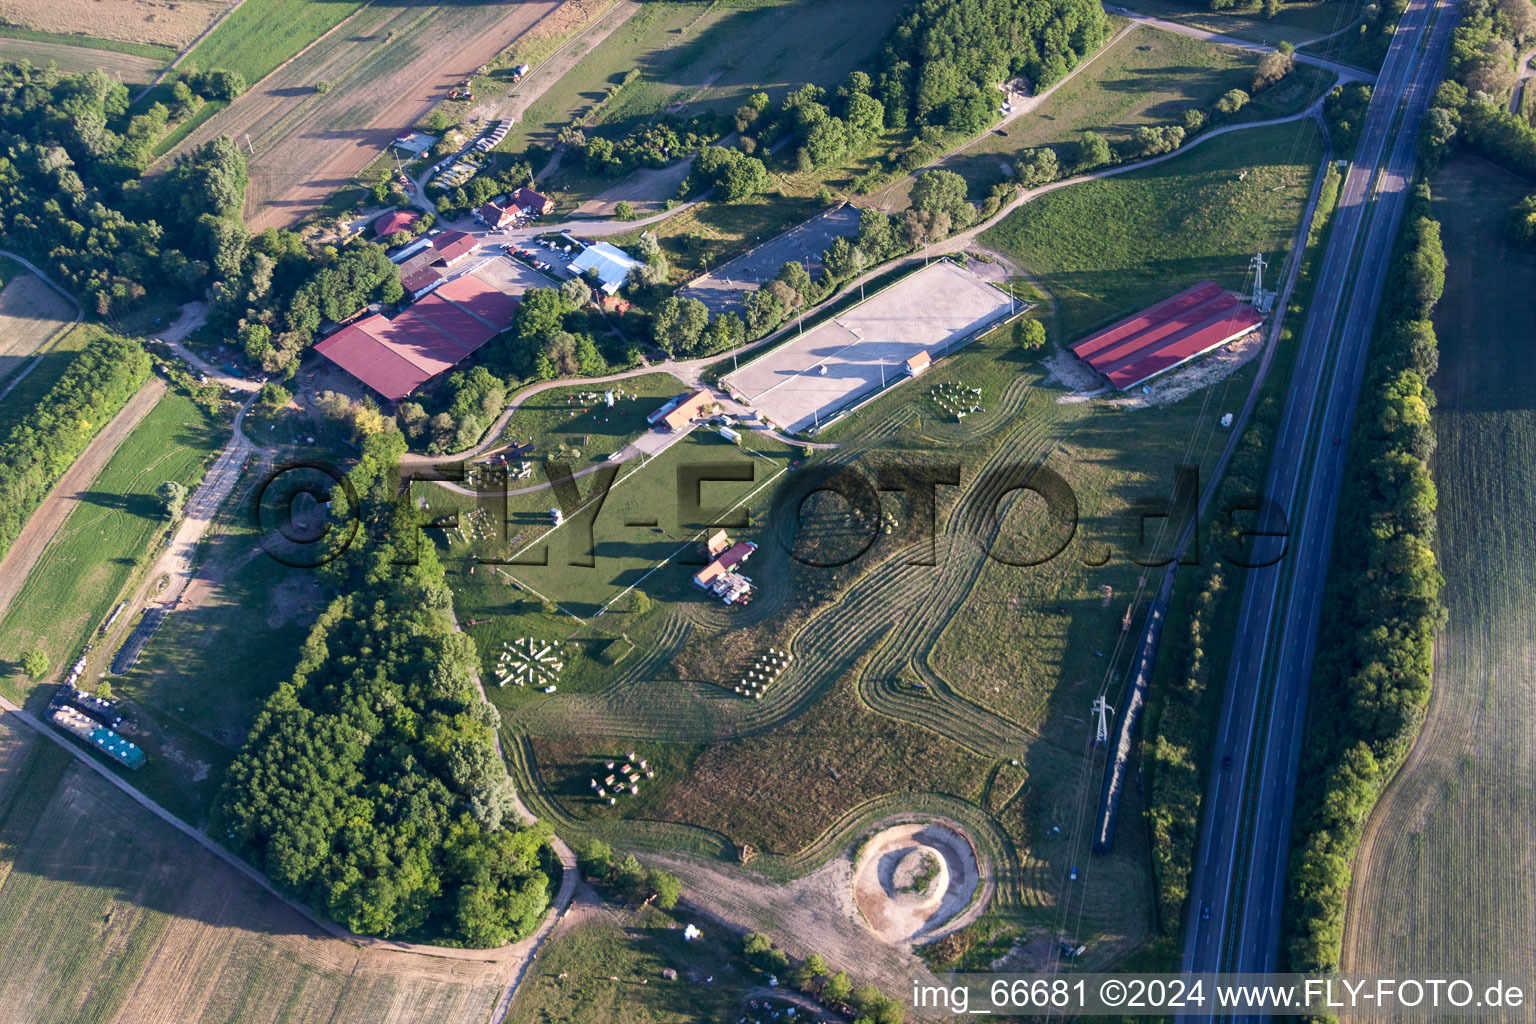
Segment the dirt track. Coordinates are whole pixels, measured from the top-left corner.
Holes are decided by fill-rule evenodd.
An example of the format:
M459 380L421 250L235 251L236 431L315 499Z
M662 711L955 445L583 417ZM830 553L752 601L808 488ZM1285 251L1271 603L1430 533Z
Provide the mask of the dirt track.
M294 224L352 181L397 135L425 114L451 88L560 6L558 0L526 0L512 5L484 4L444 5L425 3L366 7L277 70L201 128L177 149L179 153L224 133L244 142L247 133L256 152L247 159L250 179L245 211L252 230ZM331 83L326 94L317 91L320 82Z
M166 390L163 381L153 377L97 435L61 478L31 517L0 564L0 618L23 586L47 546L79 501L79 497L106 464L130 432L159 400Z

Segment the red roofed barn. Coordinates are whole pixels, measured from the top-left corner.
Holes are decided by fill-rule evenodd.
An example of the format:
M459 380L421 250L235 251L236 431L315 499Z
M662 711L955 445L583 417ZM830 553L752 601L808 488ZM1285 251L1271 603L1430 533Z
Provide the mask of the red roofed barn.
M510 324L517 300L468 275L445 285L392 321L380 315L369 316L341 329L315 346L315 351L387 399L399 401L437 375L457 364Z
M1118 390L1127 390L1249 333L1262 322L1262 315L1246 302L1220 289L1214 282L1206 282L1171 297L1071 345L1072 351L1103 376Z

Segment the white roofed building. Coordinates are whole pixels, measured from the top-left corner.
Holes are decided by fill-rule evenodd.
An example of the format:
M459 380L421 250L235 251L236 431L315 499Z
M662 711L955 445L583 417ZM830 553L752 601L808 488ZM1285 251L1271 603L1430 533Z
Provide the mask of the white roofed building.
M623 285L632 271L641 266L641 262L622 250L608 243L598 242L585 248L570 264L570 270L579 275L591 270L598 279L601 290L608 295L614 295Z

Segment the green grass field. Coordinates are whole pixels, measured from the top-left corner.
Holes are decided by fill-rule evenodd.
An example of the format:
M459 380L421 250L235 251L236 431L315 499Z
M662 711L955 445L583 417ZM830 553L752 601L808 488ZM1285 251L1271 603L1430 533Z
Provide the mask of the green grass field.
M1536 273L1536 257L1509 249L1503 232L1506 209L1530 191L1530 184L1473 157L1452 160L1434 179L1434 216L1439 220L1447 262L1446 289L1435 315L1441 366L1432 382L1436 392L1434 480L1439 494L1438 554L1449 618L1435 646L1434 694L1415 748L1371 814L1355 867L1344 944L1343 968L1352 971L1483 970L1527 974L1536 968L1525 909L1536 894L1536 841L1511 809L1526 806L1534 799L1529 766L1536 744L1523 712L1532 701L1529 672L1536 608L1536 571L1521 553L1536 541L1536 377L1524 353L1536 300L1527 284Z
M1361 17L1366 5L1362 0L1304 0L1282 3L1273 19L1264 19L1257 9L1245 11L1213 11L1207 5L1189 0L1124 0L1123 6L1153 16L1183 23L1243 39L1274 45L1284 40L1300 45L1308 40L1336 32L1353 24Z
M252 86L362 6L361 0L337 0L317 3L312 0L246 0L188 54L187 61L204 70L223 69L240 72Z
M178 52L174 47L37 30L15 25L0 25L0 37L73 46L85 49L107 51L132 55L168 63L176 57Z
M522 402L501 434L501 442L536 442L532 454L539 458L559 458L579 466L599 463L650 428L645 417L661 405L662 401L685 391L684 384L672 375L658 372L603 385L579 385L543 391ZM605 407L603 393L611 388L621 392L611 410ZM516 482L511 486L526 486L526 482Z
M1049 145L1070 165L1070 145L1086 130L1094 130L1114 144L1129 137L1137 127L1180 123L1187 109L1209 110L1223 93L1231 89L1250 90L1260 55L1150 28L1138 26L1095 59L1088 68L1058 89L1035 110L1012 123L1006 136L991 134L942 163L943 168L960 173L971 185L972 199L984 198L990 185L1011 173L1007 170L1024 150ZM1331 74L1301 65L1292 75L1261 93L1225 124L1268 119L1297 112L1316 100L1332 80ZM911 182L905 182L880 195L882 206L905 207Z
M19 381L7 380L1 390L14 386L0 403L0 438L6 437L19 421L28 415L64 374L77 354L94 338L103 333L102 327L92 324L80 324L54 343L37 364Z
M1065 188L1028 203L980 236L983 243L1004 251L1055 296L1061 338L1069 340L1098 324L1126 314L1189 285L1209 279L1233 290L1242 287L1253 252L1264 251L1273 262L1288 247L1323 147L1320 134L1310 121L1235 132L1206 142L1161 164Z
M119 600L124 589L147 559L153 542L165 528L165 520L152 491L164 480L177 480L191 487L199 481L210 459L228 436L224 426L205 415L189 398L175 391L167 393L136 427L93 482L80 505L71 512L0 623L0 650L9 663L0 685L12 697L25 693L30 686L11 660L21 651L36 646L47 652L54 667L72 663Z
M651 120L662 112L685 117L704 109L733 111L747 93L765 89L775 101L806 82L830 86L874 56L892 19L906 4L900 0L827 0L809 5L783 0L728 0L709 4L662 2L648 3L542 95L498 149L520 153L530 141L549 148L560 128L588 112L613 84L635 69L641 75L603 108L598 123L620 129Z
M146 1011L159 1020L239 1021L248 1024L409 1024L425 1020L487 1020L504 984L498 966L360 949L321 935L313 926L79 764L66 751L8 718L0 727L0 1002L9 1017L39 1024L109 1024Z
M559 1021L568 1024L707 1024L735 1020L749 987L767 982L739 955L740 935L710 926L699 941L683 942L683 922L690 919L681 911L671 914L647 907L638 912L606 906L551 937L520 985L507 1019L518 1021ZM665 980L661 972L670 967L678 972L677 980Z

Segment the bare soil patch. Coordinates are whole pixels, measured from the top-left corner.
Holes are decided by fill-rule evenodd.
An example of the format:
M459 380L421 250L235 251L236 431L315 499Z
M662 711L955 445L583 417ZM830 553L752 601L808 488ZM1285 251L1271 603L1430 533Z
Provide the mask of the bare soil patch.
M222 0L0 0L0 18L9 23L43 31L181 48L189 44L223 12L228 4Z
M970 840L952 826L935 823L911 823L891 827L871 838L860 852L852 878L854 899L865 923L882 940L896 945L931 937L967 908L980 883L978 860Z

